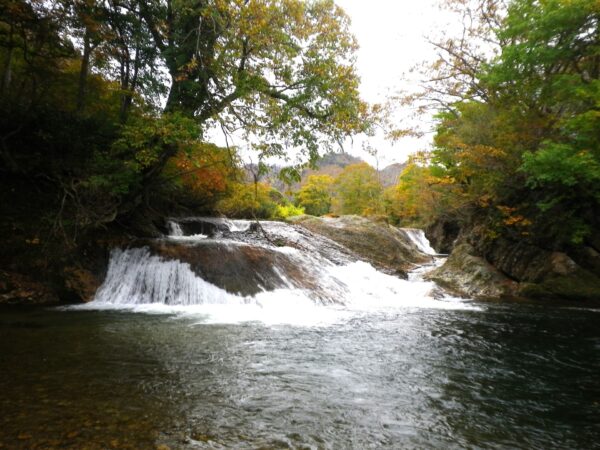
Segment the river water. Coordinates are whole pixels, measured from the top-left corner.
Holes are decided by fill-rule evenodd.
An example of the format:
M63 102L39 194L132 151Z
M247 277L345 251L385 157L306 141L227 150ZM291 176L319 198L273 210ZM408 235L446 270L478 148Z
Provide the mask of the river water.
M82 309L2 310L0 319L0 448L251 449L490 448L591 449L600 447L600 311L579 306L514 303L485 303L449 298L432 298L423 293L430 287L418 278L393 281L364 263L349 264L339 279L371 280L371 289L362 288L358 299L342 304L307 303L289 296L293 289L278 290L257 302L232 301L192 306L156 304L115 305L107 301Z

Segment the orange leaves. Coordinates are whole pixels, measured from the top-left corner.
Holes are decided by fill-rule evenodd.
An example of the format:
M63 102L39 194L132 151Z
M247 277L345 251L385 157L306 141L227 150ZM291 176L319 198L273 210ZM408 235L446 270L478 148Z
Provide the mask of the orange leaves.
M499 210L503 217L502 223L507 226L524 227L529 227L533 223L522 215L517 213L518 209L519 208L500 205L496 207Z
M171 159L165 171L168 178L176 178L179 183L188 193L206 200L210 200L226 192L237 172L229 153L225 150L211 144L198 143L191 152L180 151Z

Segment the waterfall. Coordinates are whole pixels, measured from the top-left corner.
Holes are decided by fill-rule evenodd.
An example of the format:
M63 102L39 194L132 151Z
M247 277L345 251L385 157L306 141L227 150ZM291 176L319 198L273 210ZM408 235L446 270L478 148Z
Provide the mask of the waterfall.
M311 233L303 228L282 223L265 221L260 224L270 239L265 239L264 233L253 230L252 221L233 221L211 218L207 220L198 218L188 222L170 221L169 226L170 235L139 248L115 249L111 252L107 275L94 300L83 308L122 308L146 311L201 313L218 323L257 320L270 323L292 323L305 324L339 319L357 311L368 311L402 307L471 308L462 301L448 297L441 299L434 283L422 280L422 267L406 280L381 272L368 263L357 259L350 251L325 237ZM405 229L406 236L422 253L435 254L421 230ZM212 238L193 231L214 229Z
M229 294L224 290L205 281L194 273L188 264L177 261L167 261L151 254L148 248L136 248L124 250L115 249L111 252L108 270L106 278L96 295L94 301L100 303L123 304L143 304L162 303L168 305L220 304L243 301Z
M419 229L407 228L402 228L409 238L417 247L420 251L426 254L431 255L437 255L438 253L431 246L428 240L425 235L423 230Z
M179 223L171 220L168 222L169 236L175 237L179 237L184 236L183 230L182 229Z

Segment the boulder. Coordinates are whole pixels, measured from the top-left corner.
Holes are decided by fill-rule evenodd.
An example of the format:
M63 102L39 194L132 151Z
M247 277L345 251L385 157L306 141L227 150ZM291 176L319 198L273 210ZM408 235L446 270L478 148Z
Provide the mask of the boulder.
M242 242L209 240L187 244L165 240L148 241L143 248L148 249L150 255L158 256L164 261L176 261L187 264L196 276L230 293L244 297L250 297L262 292L285 288L297 288L310 292L317 299L327 303L338 301L336 292L330 291L331 281L322 271L316 260L306 260L301 253L266 245L248 244Z
M461 296L473 298L496 298L514 296L518 289L518 284L503 274L482 257L477 255L475 249L467 243L463 243L456 246L450 255L442 266L428 273L425 278L435 282L450 292Z
M7 271L0 271L0 304L25 306L32 305L55 305L60 303L60 299L47 285L36 280L32 277L19 273Z
M333 218L324 217L300 216L292 220L314 233L322 235L349 249L359 257L371 263L376 267L384 272L401 276L407 278L407 273L419 265L431 262L433 257L423 254L411 240L405 231L385 223L362 217L350 215Z
M95 293L102 282L102 278L95 274L89 270L79 266L69 266L64 269L63 275L65 296L75 302L88 302L93 300Z

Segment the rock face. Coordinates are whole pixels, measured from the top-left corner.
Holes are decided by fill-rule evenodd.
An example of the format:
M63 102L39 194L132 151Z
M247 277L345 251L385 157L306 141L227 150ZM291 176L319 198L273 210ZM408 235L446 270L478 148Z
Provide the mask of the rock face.
M88 269L78 266L69 266L65 268L63 273L64 285L65 290L75 302L88 302L93 300L96 291L101 284L102 280L102 277Z
M511 296L515 296L519 284L508 278L482 257L476 255L476 251L471 245L464 243L455 247L451 254L442 266L427 274L425 278L434 281L444 288L461 296L481 298L497 298Z
M438 253L445 254L450 254L460 234L460 226L457 222L453 221L438 220L424 230L427 238L430 242L430 244Z
M600 254L594 249L590 247L577 248L572 255L562 252L546 250L524 242L516 242L505 239L497 239L483 246L483 254L494 266L511 278L519 282L518 294L525 297L544 299L589 300L600 300Z
M580 247L567 253L547 250L523 241L513 241L505 238L485 239L473 228L467 233L464 229L458 238L454 238L454 230L450 229L449 236L444 237L444 226L437 223L434 230L430 230L430 234L437 234L438 239L433 241L439 245L447 245L452 238L456 239L449 258L441 267L431 272L427 277L450 290L464 296L482 298L518 297L544 300L551 299L587 301L592 300L600 300L600 253L593 247Z
M300 216L293 221L315 233L325 236L352 251L362 259L370 262L380 270L407 278L407 273L418 265L431 262L432 258L423 254L416 246L402 229L396 228L384 223L357 216L343 216L335 218L304 216Z
M19 273L4 271L0 271L0 305L19 305L23 306L32 305L54 305L60 303L59 297L45 284L35 280L31 277Z

